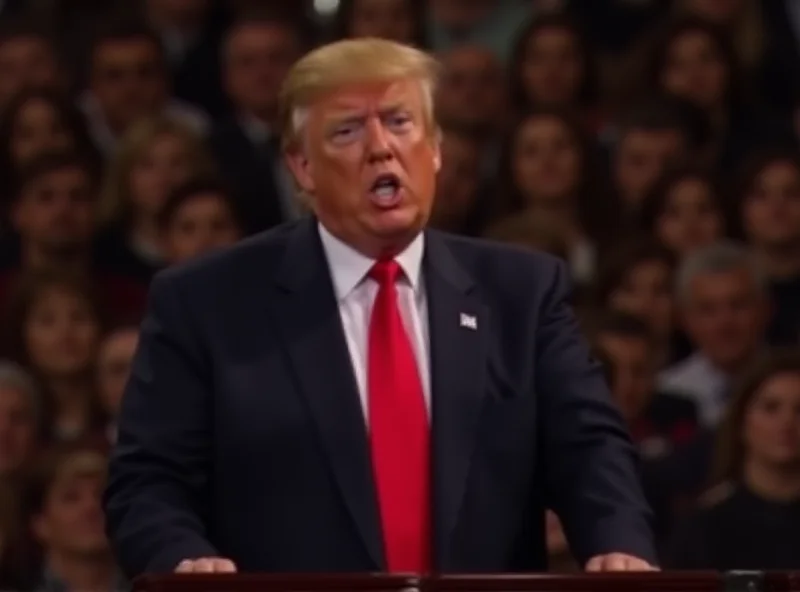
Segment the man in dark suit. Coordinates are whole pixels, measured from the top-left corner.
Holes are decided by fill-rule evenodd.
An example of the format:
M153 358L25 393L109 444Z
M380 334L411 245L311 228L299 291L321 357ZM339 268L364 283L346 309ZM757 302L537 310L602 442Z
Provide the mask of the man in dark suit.
M343 41L311 52L296 64L283 87L283 122L287 161L316 215L247 240L229 251L157 275L123 407L105 502L110 536L126 574L173 571L186 572L528 571L545 569L544 508L551 507L561 518L574 555L587 570L649 570L655 559L647 507L637 479L633 448L569 308L567 271L555 258L425 230L440 160L431 96L436 65L425 53L386 40Z

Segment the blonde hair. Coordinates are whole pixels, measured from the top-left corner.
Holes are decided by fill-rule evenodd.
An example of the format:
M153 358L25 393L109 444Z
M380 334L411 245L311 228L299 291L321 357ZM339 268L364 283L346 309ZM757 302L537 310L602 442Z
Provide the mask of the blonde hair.
M132 169L144 156L157 138L166 135L176 137L185 145L193 170L191 175L212 175L216 167L212 156L195 130L183 122L172 118L163 116L141 120L133 125L124 136L105 176L101 196L98 202L98 214L100 222L106 225L120 222L129 211L131 202L130 185L130 177Z
M323 46L308 53L296 63L287 76L280 93L280 121L284 148L290 150L298 148L307 108L322 96L344 85L414 79L419 81L423 95L423 103L425 123L432 136L439 134L434 114L433 97L439 73L439 63L432 57L419 49L388 40L376 38L360 38L343 40Z

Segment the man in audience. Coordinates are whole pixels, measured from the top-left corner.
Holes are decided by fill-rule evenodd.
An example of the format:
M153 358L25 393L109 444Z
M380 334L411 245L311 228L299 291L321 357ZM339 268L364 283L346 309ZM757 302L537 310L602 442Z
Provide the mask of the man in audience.
M277 127L278 93L283 80L294 61L301 56L308 43L303 32L294 23L268 15L256 14L244 16L229 29L223 45L223 70L225 89L233 105L235 116L215 128L211 137L211 145L226 181L232 186L236 205L247 225L245 230L249 233L260 231L296 217L300 214L291 176L283 164Z
M768 293L763 273L751 254L745 247L732 243L721 243L699 251L688 258L677 272L676 295L684 329L696 349L696 353L662 373L658 381L660 389L686 396L697 404L702 425L711 428L717 425L729 400L731 387L741 369L762 351L770 309Z
M656 390L657 358L653 340L646 323L637 318L621 313L609 313L596 324L594 332L595 347L609 362L610 383L612 394L628 424L633 438L643 458L650 459L667 454L674 446L683 444L691 439L697 428L697 409L694 402L685 398Z
M0 266L0 301L7 298L9 289L20 271L41 268L70 269L77 273L91 273L112 314L127 317L142 314L145 297L145 287L110 270L97 268L93 262L93 239L96 228L95 217L97 181L90 167L80 158L70 153L48 153L35 158L20 172L18 185L12 197L11 216L12 228L19 238L19 250L4 251Z
M100 500L106 480L107 460L103 455L93 450L79 448L53 451L45 460L32 481L27 501L33 534L44 550L43 572L37 590L44 592L68 591L95 592L115 592L126 589L127 585L117 569L104 529L104 518Z
M143 117L165 114L185 122L201 132L206 130L208 123L206 116L194 107L172 98L166 57L159 38L147 29L131 23L121 22L111 24L95 38L89 53L89 88L81 100L81 106L88 120L91 132L97 146L107 155L113 153L119 139L135 121Z
M220 19L210 0L147 0L143 2L146 20L161 39L172 75L174 93L175 97L200 107L209 115L220 116L226 111L227 103L220 82L219 55L222 31L226 23Z
M41 443L43 422L41 394L32 378L23 368L8 362L0 362L0 481L16 483L17 479L28 469Z
M51 41L43 31L27 23L11 21L0 28L0 108L15 94L26 87L59 87L63 82L59 74L57 58Z
M624 206L632 212L637 210L653 184L670 164L685 156L691 144L685 123L679 111L666 101L650 101L633 109L623 117L618 128L616 141L612 156L612 172L614 184Z
M168 262L174 264L184 262L221 247L233 245L241 236L241 227L230 197L224 187L212 182L195 181L177 189L167 202L162 213L161 225Z
M107 435L110 443L116 442L116 421L118 417L124 391L130 372L131 363L138 343L138 326L133 324L121 324L114 329L107 333L102 341L98 351L96 368L97 376L97 391L103 408L109 419L109 423Z
M483 173L484 157L483 145L479 137L467 129L454 126L443 129L441 144L442 165L438 173L435 200L430 224L434 227L451 232L473 235L481 230L482 221L480 202L485 181Z
M507 102L507 92L503 66L488 49L475 45L464 45L453 49L441 56L443 67L443 72L436 96L438 115L444 126L453 125L464 127L481 136L484 141L490 142L494 139L508 115Z

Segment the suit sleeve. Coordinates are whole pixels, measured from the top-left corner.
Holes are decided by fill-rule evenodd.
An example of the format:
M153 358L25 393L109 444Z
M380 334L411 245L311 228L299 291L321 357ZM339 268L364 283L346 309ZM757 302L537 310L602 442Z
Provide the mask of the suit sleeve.
M112 453L109 470L109 481L104 498L108 533L122 568L130 578L145 573L171 572L182 559L218 555L207 539L204 521L208 506L212 412L210 365L203 356L200 340L193 334L185 303L181 301L174 278L158 275L152 282L147 312L141 328L139 347L134 359L120 414L117 443Z
M557 263L551 284L543 301L537 336L536 385L541 404L545 475L547 503L561 518L571 549L582 565L592 556L613 552L627 553L655 563L656 559L651 523L651 515L640 484L638 459L621 417L613 404L599 363L593 361L569 302L571 289L565 265Z

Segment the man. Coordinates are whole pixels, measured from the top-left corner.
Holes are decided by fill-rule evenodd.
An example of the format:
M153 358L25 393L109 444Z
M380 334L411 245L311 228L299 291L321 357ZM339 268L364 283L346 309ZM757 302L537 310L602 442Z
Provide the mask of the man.
M4 24L0 30L0 107L5 106L15 94L28 87L41 87L60 88L63 82L59 73L59 66L51 40L41 29L27 23L12 21Z
M752 254L743 246L728 242L723 242L697 252L684 261L677 275L677 299L683 327L696 351L693 355L661 373L658 380L660 390L683 395L696 403L702 424L710 429L717 426L729 401L730 393L740 371L760 354L765 343L765 333L770 311L769 297L764 275Z
M299 27L285 19L269 15L247 14L238 19L226 34L222 58L225 89L234 107L235 116L215 127L211 135L210 143L225 180L232 187L234 200L246 225L245 231L253 234L297 217L298 209L291 175L283 164L280 151L280 135L277 129L278 92L287 73L292 65L303 53L307 44Z
M544 507L552 507L562 519L574 554L589 570L647 570L654 559L648 511L636 477L633 448L566 303L568 292L565 266L552 258L423 230L431 210L440 155L432 105L435 65L426 54L390 41L369 39L338 42L307 54L291 70L282 93L283 137L290 167L316 215L247 240L232 249L159 274L152 284L150 305L123 405L105 504L110 533L125 572L325 572L528 571L545 569Z

